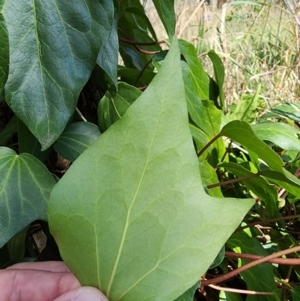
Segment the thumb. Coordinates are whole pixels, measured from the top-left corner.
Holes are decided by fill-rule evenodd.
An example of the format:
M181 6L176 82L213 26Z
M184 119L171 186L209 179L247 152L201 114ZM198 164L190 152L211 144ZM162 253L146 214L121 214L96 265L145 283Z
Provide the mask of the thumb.
M66 293L55 299L54 301L109 301L105 295L100 291L93 287L84 286L86 287L80 287Z

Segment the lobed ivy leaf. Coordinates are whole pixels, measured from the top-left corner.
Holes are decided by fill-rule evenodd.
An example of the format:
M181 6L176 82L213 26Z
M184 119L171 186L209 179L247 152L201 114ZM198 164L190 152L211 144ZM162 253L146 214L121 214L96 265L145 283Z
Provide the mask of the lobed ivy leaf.
M167 32L169 37L171 37L175 34L176 18L174 6L174 0L153 0L153 2L160 18Z
M9 41L7 27L3 14L3 8L5 1L6 0L0 0L0 37L1 35L0 44L0 93L1 93L3 89L7 79L9 70Z
M299 130L296 129L287 124L281 123L266 122L264 123L258 123L251 126L256 135L262 140L269 141L280 147L285 150L293 150L300 151L300 142L297 136Z
M85 150L96 140L97 140L100 135L99 128L95 124L87 122L76 122L68 125L62 134L54 144L53 146L57 153L61 155L64 158L72 162L74 162L81 153Z
M230 235L238 225L253 204L253 200L212 198L205 193L202 187L198 159L195 153L190 132L177 42L174 37L171 48L161 69L144 93L133 103L120 120L115 123L92 145L78 158L52 191L49 207L49 222L51 231L59 247L62 257L83 285L90 285L100 288L107 296L110 301L155 300L174 300L190 288L211 264Z
M54 179L43 164L39 160L28 154L22 154L18 155L11 149L4 147L0 147L0 247L2 247L8 240L25 227L36 219L47 219L47 208L50 192L55 183Z
M88 80L96 62L99 51L109 37L112 27L114 10L112 1L101 0L71 1L45 0L34 2L26 0L17 3L13 0L6 0L3 12L7 25L9 38L10 66L8 79L4 88L6 101L19 118L25 123L30 130L38 139L42 146L42 150L48 149L61 134L75 109L78 96L82 88Z

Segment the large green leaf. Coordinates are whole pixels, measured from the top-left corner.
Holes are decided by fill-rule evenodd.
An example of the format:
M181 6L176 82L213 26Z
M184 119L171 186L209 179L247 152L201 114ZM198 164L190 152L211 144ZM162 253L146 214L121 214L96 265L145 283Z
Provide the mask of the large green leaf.
M178 298L174 301L192 301L194 300L194 296L196 291L200 286L200 282L198 282L194 285L188 290Z
M0 94L2 91L8 76L9 66L9 44L8 33L6 23L4 19L3 12L3 8L5 0L0 0L0 37L1 35L0 44Z
M287 124L281 123L276 123L269 122L265 123L258 123L251 126L256 135L262 140L269 141L280 147L285 150L295 150L300 151L300 142L297 136L299 130L296 129Z
M112 86L106 93L100 101L98 108L98 119L100 130L103 132L109 128L112 124L121 118L129 107L141 94L140 90L132 86L122 82L118 82L117 90L116 92L116 87Z
M4 245L9 239L30 223L37 219L46 219L47 215L47 205L51 190L55 183L54 179L43 164L39 160L28 154L17 155L13 150L5 147L0 147L0 247Z
M174 0L153 0L153 2L159 15L162 22L170 38L171 37L175 34L176 17L174 7Z
M43 150L48 148L61 134L75 109L78 96L82 88L87 81L94 67L99 51L108 38L112 27L114 10L112 1L101 0L71 1L45 0L33 2L28 0L18 2L17 9L15 0L6 0L4 8L4 15L7 25L9 36L10 67L8 79L5 88L5 99L14 112L28 127L41 143Z
M114 6L114 16L113 25L109 37L106 41L98 56L97 60L97 64L106 72L112 81L116 86L117 82L117 77L118 59L119 47L117 27L118 26L119 8L119 0L113 0Z
M89 148L78 158L52 191L49 209L49 217L50 229L58 244L62 257L83 285L90 285L98 287L106 294L110 301L121 300L172 300L177 298L193 285L212 263L222 246L253 204L253 200L245 200L214 198L206 195L202 187L198 159L195 153L190 132L181 71L179 50L175 38L170 51L161 69L148 88L130 107L121 119L115 123Z
M54 149L64 158L72 162L76 160L78 156L94 142L100 135L99 128L95 124L87 122L76 122L68 125L62 134L54 144Z

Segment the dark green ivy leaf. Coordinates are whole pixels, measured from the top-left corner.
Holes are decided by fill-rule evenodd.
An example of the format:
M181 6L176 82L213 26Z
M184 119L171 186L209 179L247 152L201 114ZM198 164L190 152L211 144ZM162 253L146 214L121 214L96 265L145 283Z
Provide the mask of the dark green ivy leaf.
M94 67L100 50L107 40L111 32L114 11L112 2L104 0L69 1L49 0L43 0L34 2L27 0L17 2L14 0L6 0L3 12L7 25L9 37L10 67L8 79L5 88L5 99L15 113L38 139L42 146L43 150L47 149L61 134L74 111L79 93L87 81Z

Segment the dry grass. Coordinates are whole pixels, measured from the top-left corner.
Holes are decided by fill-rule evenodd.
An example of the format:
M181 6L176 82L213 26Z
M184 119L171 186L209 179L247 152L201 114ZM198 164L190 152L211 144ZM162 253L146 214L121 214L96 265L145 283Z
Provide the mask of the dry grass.
M283 5L270 2L260 5L246 5L244 1L237 6L238 0L227 5L218 10L214 11L203 3L191 0L192 1L177 1L176 10L178 19L177 24L177 35L193 43L197 49L206 70L211 74L212 70L209 60L205 54L208 50L213 49L218 53L223 60L226 70L225 95L227 103L237 102L244 94L255 94L257 87L261 85L261 96L267 106L280 102L300 102L299 38L298 31L293 15L286 10ZM147 3L146 6L148 15L160 39L166 38L166 33L151 3Z

